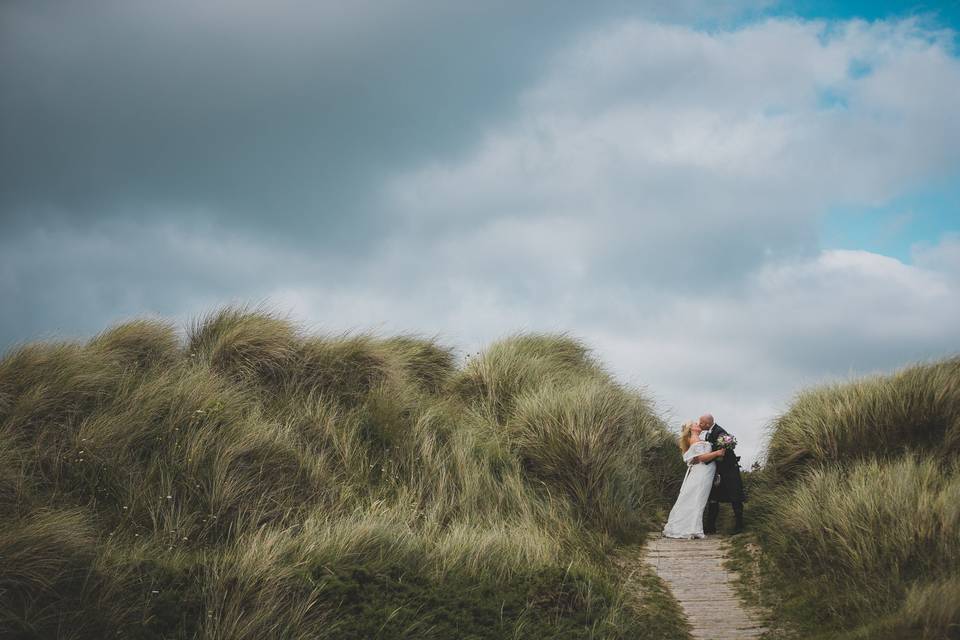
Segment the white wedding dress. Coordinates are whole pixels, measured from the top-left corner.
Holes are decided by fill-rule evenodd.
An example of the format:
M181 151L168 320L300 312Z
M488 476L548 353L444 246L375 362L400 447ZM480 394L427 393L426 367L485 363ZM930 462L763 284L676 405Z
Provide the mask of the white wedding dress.
M711 490L716 469L716 464L708 463L691 464L691 460L697 456L711 451L712 447L709 442L702 441L694 444L683 454L683 459L688 466L687 471L678 496L663 530L663 536L671 538L703 538L703 513Z

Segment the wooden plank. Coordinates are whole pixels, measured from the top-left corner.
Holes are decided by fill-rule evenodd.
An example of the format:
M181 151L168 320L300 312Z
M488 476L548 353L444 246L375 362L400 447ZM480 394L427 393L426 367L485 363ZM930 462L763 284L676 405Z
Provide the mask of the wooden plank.
M734 576L723 566L728 553L726 540L716 535L704 539L686 540L652 537L647 544L644 560L668 586L679 603L691 625L693 638L707 640L736 640L758 638L766 631L759 612L744 606L733 587Z

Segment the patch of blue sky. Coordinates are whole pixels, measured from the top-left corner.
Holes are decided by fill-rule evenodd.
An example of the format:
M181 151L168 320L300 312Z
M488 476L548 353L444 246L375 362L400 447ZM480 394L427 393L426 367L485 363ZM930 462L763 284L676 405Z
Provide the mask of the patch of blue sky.
M831 87L824 87L817 92L817 108L826 110L835 109L845 110L848 106L847 97L841 90Z
M925 25L954 30L954 45L960 50L960 0L928 0L917 2L898 0L770 0L764 4L750 6L724 18L706 17L699 21L694 21L694 26L708 31L719 28L734 29L765 19L778 17L811 20L817 19L828 21L819 37L825 42L838 33L833 22L857 19L869 21L899 19L914 17L922 21Z
M868 62L862 60L854 59L849 63L847 74L853 79L860 79L868 76L872 73L873 69L872 65Z
M806 18L817 18L843 20L857 18L871 21L880 19L901 18L912 16L933 19L941 25L955 29L960 28L960 2L949 0L911 2L900 0L793 0L789 1L774 2L767 10L768 15L785 15Z
M906 263L912 263L912 248L916 245L936 245L948 234L960 232L960 175L954 175L949 178L898 197L880 206L850 206L836 207L829 211L822 221L820 238L822 249L843 249L864 250L893 257Z

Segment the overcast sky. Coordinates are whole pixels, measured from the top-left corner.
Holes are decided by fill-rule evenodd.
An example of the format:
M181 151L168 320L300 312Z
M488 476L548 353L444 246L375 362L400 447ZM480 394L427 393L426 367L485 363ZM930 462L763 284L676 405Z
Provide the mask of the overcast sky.
M0 10L0 348L51 337L84 338L126 318L160 315L184 323L227 302L265 302L316 331L368 330L436 335L465 354L516 331L566 331L585 340L623 381L646 388L674 424L708 410L741 440L745 464L763 448L765 425L806 385L955 354L960 348L960 72L957 4L716 2L458 2L438 1L263 2L114 0L81 3L7 0Z

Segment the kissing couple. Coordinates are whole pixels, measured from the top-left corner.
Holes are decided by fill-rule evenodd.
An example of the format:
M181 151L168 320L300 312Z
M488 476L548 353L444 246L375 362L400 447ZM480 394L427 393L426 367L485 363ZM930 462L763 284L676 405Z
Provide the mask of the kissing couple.
M682 426L679 444L687 470L678 496L662 532L663 537L688 539L704 538L706 534L715 534L720 502L731 503L736 520L735 533L743 531L743 503L746 499L740 474L739 457L735 453L736 439L715 422L712 415L706 413L696 421L685 422ZM703 515L707 506L706 525Z

